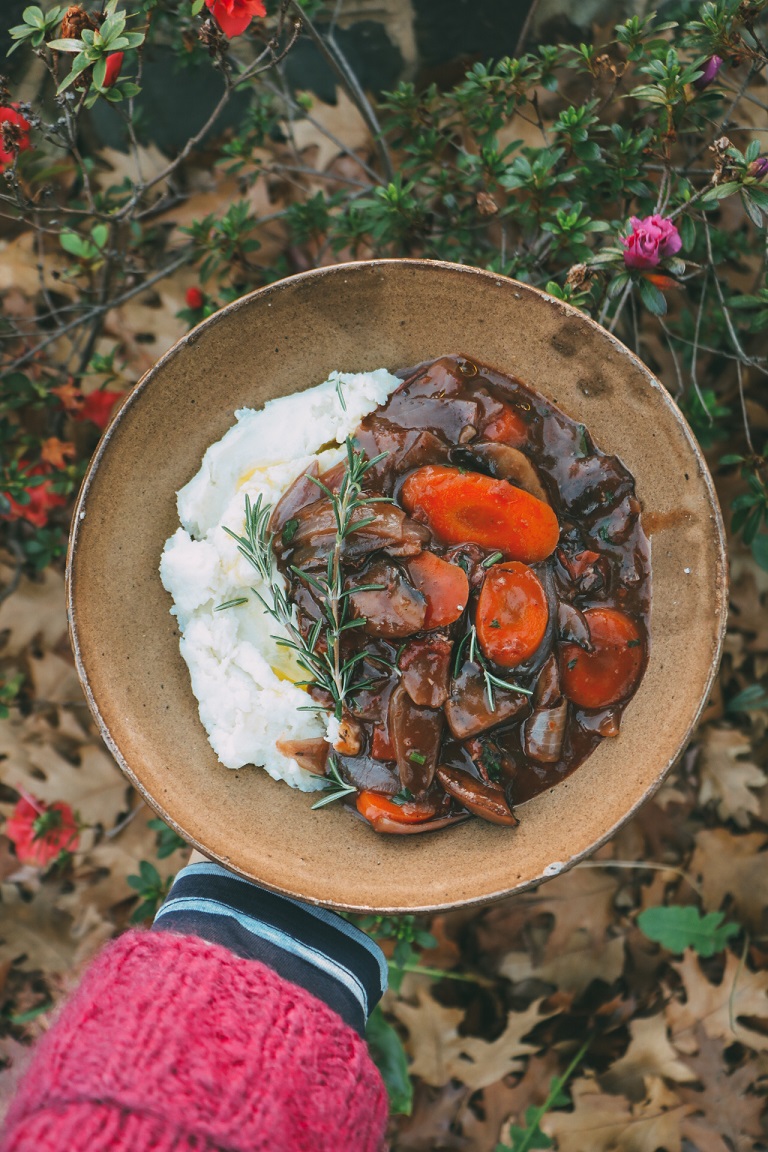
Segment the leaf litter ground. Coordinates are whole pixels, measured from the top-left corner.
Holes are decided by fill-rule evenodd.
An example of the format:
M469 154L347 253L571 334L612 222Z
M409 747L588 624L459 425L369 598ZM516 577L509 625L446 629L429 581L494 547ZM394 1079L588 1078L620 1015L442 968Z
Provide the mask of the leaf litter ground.
M422 965L463 979L411 973L384 1000L384 1014L404 1044L415 1090L410 1114L392 1117L389 1136L393 1152L557 1148L564 1152L750 1152L768 1145L764 1098L768 1073L768 782L766 775L768 712L763 706L727 710L768 674L768 578L738 548L732 556L731 614L721 674L695 739L664 787L593 859L533 891L487 908L443 914L425 924L436 944L419 956ZM0 1113L6 1108L34 1041L49 1027L53 1012L103 943L128 927L140 899L126 880L149 860L163 883L185 863L186 850L177 847L159 858L154 816L127 784L99 739L77 682L67 638L61 573L50 568L34 582L24 579L0 605L0 674L26 676L20 703L0 725L0 818L9 816L22 789L44 800L69 802L86 825L77 851L67 866L45 872L19 864L6 837L0 835ZM109 338L123 341L127 372L138 376L184 331L177 318L191 274L181 271L154 297L122 307L109 317ZM649 939L638 926L638 913L665 904L716 913L739 928L707 958L689 948L678 954ZM16 291L20 308L37 286L24 280L30 259L23 236L7 248L3 287ZM226 198L229 189L211 179L166 224L179 228ZM551 1088L586 1042L586 1051L561 1092ZM751 397L750 415L768 428L768 413ZM11 559L0 556L0 586L12 576ZM285 238L275 230L262 241L279 252ZM303 147L327 147L327 137L308 135ZM356 140L348 124L332 124L333 133ZM686 913L683 920L695 934L705 922Z

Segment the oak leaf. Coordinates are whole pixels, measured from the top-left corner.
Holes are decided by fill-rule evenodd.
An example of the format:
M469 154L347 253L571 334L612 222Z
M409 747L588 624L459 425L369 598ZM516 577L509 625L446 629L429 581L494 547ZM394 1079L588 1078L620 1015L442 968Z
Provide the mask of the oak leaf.
M768 845L768 836L763 832L735 835L723 827L700 831L696 837L696 847L688 869L699 881L704 906L709 909L719 909L727 896L733 900L733 910L728 914L754 931L762 931L763 911L768 905L768 857L765 850Z
M39 637L43 650L54 648L64 635L67 628L63 577L52 568L47 568L39 579L32 581L23 576L15 592L0 604L0 649L4 657L15 657L23 653L35 637Z
M721 1039L726 1045L736 1042L758 1051L768 1051L768 1036L746 1025L743 1020L752 1018L768 1020L768 972L751 972L733 953L727 952L725 967L719 984L712 984L706 977L694 952L688 949L681 962L671 964L681 978L686 997L685 1002L674 999L667 1004L666 1013L672 1037L675 1042L688 1041L697 1024L701 1024L708 1038Z
M410 1072L432 1086L439 1086L451 1079L458 1080L474 1090L483 1088L512 1072L521 1072L524 1066L523 1058L535 1052L537 1047L523 1040L534 1027L553 1013L541 1013L539 1001L534 1002L523 1012L509 1012L505 1031L495 1041L487 1042L475 1036L460 1036L458 1030L464 1018L463 1009L447 1008L437 1003L426 988L419 987L416 1005L397 999L392 1006L392 1012L408 1030L409 1042L405 1045L412 1057Z
M762 1136L761 1116L765 1100L761 1094L748 1092L761 1074L754 1061L748 1061L729 1074L725 1066L723 1045L720 1040L708 1038L700 1026L694 1034L698 1052L688 1057L687 1061L695 1075L698 1086L686 1086L678 1090L682 1100L693 1105L696 1111L683 1121L683 1134L701 1152L751 1152L754 1142Z
M692 1109L690 1105L683 1104L675 1093L668 1089L661 1079L652 1077L648 1079L646 1094L641 1101L631 1104L623 1097L602 1093L594 1080L582 1077L571 1084L570 1091L574 1105L573 1112L551 1111L541 1122L542 1131L556 1140L558 1152L656 1152L659 1148L667 1152L681 1152L681 1122Z
M731 819L741 827L749 827L750 817L760 815L760 802L752 789L760 788L768 782L768 778L762 770L750 760L741 758L751 752L751 745L741 732L734 729L709 726L702 731L698 768L701 784L699 792L699 802L703 805L714 802L719 818L724 821Z
M314 145L318 150L312 166L319 171L324 171L332 159L343 151L342 144L349 151L367 149L370 145L370 132L357 107L342 90L336 89L336 104L330 104L314 99L308 114L313 119L297 119L291 125L290 134L299 153Z
M696 1075L687 1064L679 1059L679 1054L669 1041L665 1016L660 1013L646 1018L636 1018L630 1021L630 1044L623 1056L612 1064L600 1080L602 1087L614 1094L621 1094L633 1101L642 1100L645 1095L645 1079L651 1077L682 1083L696 1081Z

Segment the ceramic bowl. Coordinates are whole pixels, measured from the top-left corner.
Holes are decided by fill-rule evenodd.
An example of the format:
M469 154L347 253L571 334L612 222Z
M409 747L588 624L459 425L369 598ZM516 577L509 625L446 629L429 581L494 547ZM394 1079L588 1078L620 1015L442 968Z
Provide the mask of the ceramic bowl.
M432 910L487 901L522 890L573 865L603 843L653 793L686 745L714 678L726 621L727 597L723 528L711 479L689 428L666 390L626 347L583 314L531 287L484 271L429 261L385 260L332 266L289 278L246 296L208 319L179 341L138 383L103 437L85 479L75 512L68 564L68 611L78 671L104 738L126 775L169 825L210 857L276 891L346 910ZM313 800L253 767L228 771L217 761L199 719L168 595L159 581L158 564L165 540L178 526L175 493L197 472L204 450L231 426L235 409L318 384L333 370L354 371L401 367L458 351L520 378L588 427L602 451L620 456L634 476L652 549L653 594L649 666L616 739L607 740L569 779L520 808L521 826L513 832L475 819L442 833L402 838L375 834L339 805L311 811Z

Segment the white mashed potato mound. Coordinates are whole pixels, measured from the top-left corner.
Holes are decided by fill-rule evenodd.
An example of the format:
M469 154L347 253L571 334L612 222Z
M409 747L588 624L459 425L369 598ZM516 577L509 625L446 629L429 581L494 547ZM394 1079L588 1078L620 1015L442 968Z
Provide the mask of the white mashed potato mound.
M349 374L335 372L318 387L267 402L262 410L242 409L235 413L237 423L205 453L199 473L178 492L177 506L182 526L167 540L160 563L161 582L172 597L181 634L180 651L188 666L201 720L221 764L232 769L261 764L271 775L307 792L323 787L322 782L276 749L276 741L306 739L326 736L327 714L299 710L310 703L306 691L293 683L306 677L288 649L279 646L274 638L284 631L266 612L251 589L265 592L262 578L240 553L224 526L241 536L245 528L245 497L275 505L289 485L317 458L321 472L344 458L343 444L365 416L385 402L401 381L383 368L370 373ZM216 605L247 597L247 603L215 612Z

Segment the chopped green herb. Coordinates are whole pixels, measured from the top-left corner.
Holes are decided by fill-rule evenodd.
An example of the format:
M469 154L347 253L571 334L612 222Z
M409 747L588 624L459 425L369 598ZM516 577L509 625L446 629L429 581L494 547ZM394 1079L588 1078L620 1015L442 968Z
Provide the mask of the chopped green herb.
M608 532L608 528L606 525L602 525L598 530L598 535L600 539L607 543L611 543L612 542Z
M499 782L502 774L501 763L493 747L488 743L483 745L480 759L487 773L490 780L494 782Z
M413 793L407 787L403 787L401 790L390 798L393 803L400 805L413 801L414 799Z
M408 751L407 758L413 762L422 765L426 762L426 756L423 754L415 750Z
M241 597L227 601L215 606L214 611L220 611L247 603L247 598Z
M285 524L283 528L281 537L283 545L286 546L290 544L299 526L299 520L296 518L290 518Z
M503 552L498 551L485 558L482 562L482 568L488 568L503 558Z
M567 663L567 670L573 670L576 666L579 658L575 657Z
M500 628L500 624L498 620L497 619L493 619L490 623L490 627L496 629Z
M341 378L337 374L336 385L336 392L343 411L347 412L346 411L346 404L345 399L342 392L342 382Z
M632 648L639 647L642 642L638 639L632 639L627 642L627 647Z

